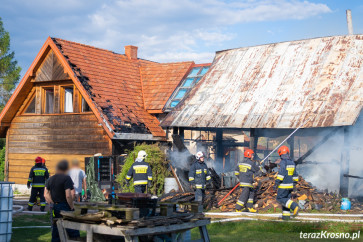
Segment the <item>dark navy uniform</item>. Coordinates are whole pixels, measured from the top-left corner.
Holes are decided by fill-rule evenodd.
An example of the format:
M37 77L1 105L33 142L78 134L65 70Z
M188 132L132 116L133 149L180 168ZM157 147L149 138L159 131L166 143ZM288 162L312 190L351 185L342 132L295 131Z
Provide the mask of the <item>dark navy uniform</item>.
M32 210L33 206L36 201L36 197L38 196L40 197L41 211L44 211L46 203L45 200L44 193L44 189L46 181L49 177L49 173L47 168L42 165L41 163L37 163L36 165L32 167L29 174L28 183L31 183L32 188L31 191L31 195L28 204L28 210Z
M149 183L151 186L152 176L152 170L149 164L143 160L137 158L135 162L133 163L128 172L126 177L127 181L130 181L132 177L133 179L134 186L136 194L137 193L143 193L146 191L146 187Z
M253 161L249 158L244 158L244 160L238 164L235 170L235 175L239 178L240 184L241 189L242 187L242 192L236 205L236 210L240 210L245 207L246 207L252 210L255 191L253 186L254 178L255 176L259 176L261 174L260 167Z
M280 167L275 183L278 189L277 192L277 200L282 206L283 214L283 219L290 219L290 210L295 210L299 205L292 200L291 199L291 193L298 180L298 176L296 172L296 166L294 162L290 158L288 154L282 154L281 157Z
M195 188L195 201L200 202L202 202L204 198L205 192L206 184L211 182L211 178L209 170L206 164L203 162L195 161L192 165L189 171L189 181Z

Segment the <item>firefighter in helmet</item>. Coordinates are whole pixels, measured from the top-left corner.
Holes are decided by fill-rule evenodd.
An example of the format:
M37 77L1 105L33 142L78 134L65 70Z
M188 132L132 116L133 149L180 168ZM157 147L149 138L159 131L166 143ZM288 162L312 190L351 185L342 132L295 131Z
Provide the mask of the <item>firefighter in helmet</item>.
M147 156L147 153L143 150L142 150L138 152L138 156L135 161L130 168L126 176L126 182L128 185L132 177L133 179L134 186L135 190L135 193L144 193L146 190L146 186L151 187L152 185L152 170L149 164L145 160Z
M210 184L211 180L210 172L205 162L204 161L205 157L204 152L200 151L195 155L196 159L196 160L192 165L189 171L189 181L191 185L195 190L195 201L199 202L203 202L204 197L205 195L205 191L207 183Z
M46 181L49 177L49 173L47 168L42 165L45 163L45 159L44 159L40 157L36 157L35 161L35 165L31 168L27 184L28 189L29 189L31 185L31 195L28 204L28 211L32 211L34 204L37 199L38 195L40 199L41 211L45 211L45 206L46 204L44 194L44 189Z
M255 192L253 185L254 181L254 177L261 175L261 170L259 166L252 160L254 153L254 151L250 149L246 149L244 153L244 157L245 157L243 161L238 163L235 171L235 175L239 178L240 184L241 189L242 187L242 192L237 202L236 207L236 212L257 212L253 207L254 198Z
M294 161L291 160L289 156L290 152L288 146L282 146L278 149L278 153L281 158L278 174L276 178L275 185L275 189L277 189L277 200L282 206L282 219L286 220L290 219L290 210L292 211L293 216L297 216L299 208L297 203L291 200L291 194L298 181L298 176L296 172L296 167Z

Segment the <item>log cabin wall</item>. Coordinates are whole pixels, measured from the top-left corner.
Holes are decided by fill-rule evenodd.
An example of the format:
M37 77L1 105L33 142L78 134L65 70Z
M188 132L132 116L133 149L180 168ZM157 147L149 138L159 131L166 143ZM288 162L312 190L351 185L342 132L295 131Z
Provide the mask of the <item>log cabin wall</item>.
M84 161L84 157L92 156L97 153L101 153L107 155L111 155L110 140L101 126L100 127L94 114L68 114L66 115L18 116L14 118L8 132L8 147L9 171L8 176L10 181L20 184L26 184L30 169L34 164L34 160L36 156L40 156L46 159L46 164L51 174L54 174L56 163L62 159L66 159L70 161L75 158ZM83 170L84 168L84 162L81 162Z
M34 85L11 123L7 133L7 162L6 173L9 181L19 184L26 184L30 169L34 164L34 160L36 156L40 156L46 159L46 163L51 175L54 174L57 162L63 159L70 161L73 159L77 159L81 161L82 167L84 170L84 159L97 153L104 155L112 155L112 143L110 139L92 111L83 105L84 100L80 93L66 74L51 50L50 50L31 81ZM51 114L46 108L46 90L51 90L53 94L52 109ZM65 109L65 87L72 92L72 103L66 107L72 111Z

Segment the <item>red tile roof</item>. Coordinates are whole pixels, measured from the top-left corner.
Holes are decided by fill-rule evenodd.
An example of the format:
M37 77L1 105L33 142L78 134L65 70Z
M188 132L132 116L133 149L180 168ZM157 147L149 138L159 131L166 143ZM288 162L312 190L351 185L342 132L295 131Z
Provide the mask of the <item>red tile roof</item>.
M148 61L139 59L135 60L130 60L124 55L115 53L110 51L56 38L52 38L62 53L67 59L75 74L78 78L103 116L114 131L121 133L150 133L154 136L159 137L165 136L165 133L159 125L157 118L148 113L145 108L142 92L142 86L140 72L140 65L156 65ZM147 89L147 96L152 92ZM173 77L173 85L177 81ZM179 69L176 72L181 76ZM170 97L166 95L166 100ZM183 66L187 64L180 64Z
M156 111L162 111L167 101L181 81L187 74L192 67L194 63L192 62L181 62L179 63L172 63L160 64L158 63L143 65L140 68L143 90L145 109L151 112Z

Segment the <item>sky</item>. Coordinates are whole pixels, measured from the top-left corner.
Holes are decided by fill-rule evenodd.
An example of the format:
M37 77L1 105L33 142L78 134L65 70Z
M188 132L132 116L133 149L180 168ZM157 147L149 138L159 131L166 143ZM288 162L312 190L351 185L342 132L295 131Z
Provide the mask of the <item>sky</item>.
M30 65L48 36L61 38L111 50L117 53L124 53L124 45L135 45L139 47L138 57L160 62L172 62L190 60L200 63L212 62L216 51L233 48L317 37L347 34L346 18L345 13L346 9L352 9L354 33L360 35L363 31L363 1L357 0L220 0L87 0L0 0L0 14L6 30L10 32L11 42L11 49L15 52L15 56L24 74Z

